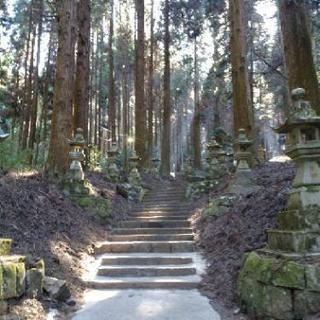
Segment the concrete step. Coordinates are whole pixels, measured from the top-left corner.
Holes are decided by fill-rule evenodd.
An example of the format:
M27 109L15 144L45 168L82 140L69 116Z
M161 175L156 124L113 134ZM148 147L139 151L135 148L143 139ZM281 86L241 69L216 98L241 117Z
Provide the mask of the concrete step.
M144 266L155 265L177 265L190 264L194 261L191 257L179 257L157 256L150 256L150 253L149 256L129 256L109 257L105 257L101 259L101 266L114 265L140 265Z
M173 216L169 215L146 215L146 216L142 214L140 215L131 215L131 220L138 221L148 221L152 220L153 221L172 220L188 220L189 216L187 215L177 215Z
M108 240L111 241L163 241L179 241L190 240L190 241L194 239L194 235L192 233L188 233L188 234L152 234L142 234L122 235L111 235Z
M176 220L163 220L155 221L151 220L147 221L135 221L129 220L121 223L121 227L126 228L177 228L190 227L190 221Z
M175 276L187 276L196 274L196 270L194 267L174 266L147 266L149 267L141 266L103 266L98 269L98 276L117 277L152 277Z
M112 234L126 235L147 234L186 234L191 233L193 232L192 228L188 227L186 228L116 228L112 230Z
M111 278L97 277L97 279L87 282L87 286L88 286L94 289L187 289L194 289L198 287L201 280L201 277L197 275L191 275L193 276L157 277L148 277L120 278Z
M95 254L112 253L117 253L140 252L146 252L144 253L151 252L163 253L178 252L190 252L194 251L194 241L169 241L165 242L161 241L133 241L131 242L108 242L100 243L95 249Z

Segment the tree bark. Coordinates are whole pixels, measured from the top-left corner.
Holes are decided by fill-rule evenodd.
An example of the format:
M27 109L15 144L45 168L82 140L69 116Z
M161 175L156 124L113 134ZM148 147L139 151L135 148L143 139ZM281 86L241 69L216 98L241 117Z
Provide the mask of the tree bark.
M151 12L150 35L150 47L149 68L148 91L148 152L149 164L150 166L153 154L153 133L154 127L153 123L154 95L154 40L154 22L155 24L154 15L154 0L151 0Z
M229 0L231 28L231 39L230 43L231 51L232 75L233 93L234 132L236 138L239 130L241 128L245 129L249 137L253 138L253 123L252 102L250 98L250 88L249 83L248 70L246 36L246 25L244 15L244 0Z
M146 125L145 94L144 90L145 88L145 45L144 22L144 0L135 0L136 5L137 23L136 59L135 82L135 94L136 98L135 107L135 150L137 154L141 159L139 166L144 167L146 162L145 137L146 129L145 131Z
M109 145L110 148L111 143L116 142L116 97L115 86L114 63L113 43L114 33L114 0L110 0L110 10L109 43L108 54L109 62L108 60L109 66L109 92L108 115L108 127L109 131L108 138L110 142Z
M80 0L78 11L78 27L77 54L76 74L75 81L74 108L74 128L82 128L84 131L84 136L87 141L88 139L88 120L89 98L90 57L90 29L91 9L90 0Z
M199 76L198 67L197 44L197 40L195 37L194 42L194 105L195 107L192 128L193 149L194 153L194 167L197 169L201 169L201 133L200 110L200 99Z
M288 84L290 90L300 87L304 88L306 91L306 99L310 101L315 110L320 114L320 93L312 51L312 43L311 39L309 18L303 1L298 1L278 0L283 43L286 68L288 75Z
M164 68L163 87L163 124L161 146L161 174L164 176L169 176L171 169L170 163L171 155L170 137L171 133L171 103L170 84L171 80L170 63L170 32L169 28L170 22L170 15L169 0L165 0L164 22L165 26L164 45L164 60L165 64Z
M69 145L68 141L72 136L72 126L73 122L72 111L72 97L74 77L73 73L74 69L74 56L75 52L74 43L75 27L74 23L76 15L75 4L74 0L65 0L58 3L58 48L56 68L57 68L55 84L55 88L53 106L52 125L51 136L48 159L46 169L47 173L52 177L62 178L68 168L68 159Z

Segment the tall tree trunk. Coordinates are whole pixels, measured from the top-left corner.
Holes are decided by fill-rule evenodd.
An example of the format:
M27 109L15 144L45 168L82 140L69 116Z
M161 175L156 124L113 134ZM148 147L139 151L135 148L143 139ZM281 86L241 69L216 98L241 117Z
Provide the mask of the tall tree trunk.
M248 70L246 36L246 25L244 15L244 0L229 0L230 10L231 32L231 53L232 73L233 95L234 130L235 136L236 138L238 135L238 130L241 128L245 129L249 137L253 138L253 124L252 103L250 97L250 90L248 72Z
M282 33L282 37L284 46L284 53L289 85L290 90L300 87L304 88L306 91L306 99L309 100L316 111L320 116L320 94L316 71L313 59L312 48L312 44L310 32L310 24L304 1L298 1L278 0Z
M76 3L72 0L65 0L58 3L58 40L57 67L53 107L52 124L51 136L49 152L46 170L49 175L61 178L66 172L68 168L68 156L69 148L68 139L71 138L73 129L72 126L73 122L72 115L72 101L73 83L74 77L72 73L74 70L74 56L75 52L74 43L75 28L74 23L76 16Z
M135 109L135 150L137 154L141 159L139 167L144 167L146 161L145 138L146 119L145 104L145 94L144 90L145 72L145 45L144 22L144 0L135 0L136 5L137 23L136 59L135 82L135 94L136 98Z
M114 31L114 0L110 0L110 18L109 41L108 55L109 61L109 93L108 116L108 120L109 126L108 124L109 133L108 138L111 143L116 141L116 97L115 86L114 63L113 43Z
M201 133L200 110L200 94L199 81L198 62L197 49L198 51L197 44L197 38L195 38L194 41L194 103L195 107L194 114L192 130L193 145L194 153L194 166L197 170L201 168Z
M22 141L22 148L25 149L28 147L28 142L30 131L30 124L32 105L33 94L34 66L34 57L35 45L36 33L36 29L35 24L33 27L31 45L30 61L29 66L28 78L26 92L27 90L27 103L24 116L24 125Z
M85 139L88 139L88 120L89 98L90 57L90 29L91 9L90 0L80 0L78 11L78 27L77 54L76 74L75 81L74 108L74 128L82 128L84 131L84 135Z
M154 0L151 0L151 12L150 35L150 49L149 68L148 91L148 153L149 163L152 159L153 153L153 133L154 127L153 123L154 95L154 44L154 22L155 24L154 15Z
M36 63L34 71L33 95L30 124L30 135L29 139L28 148L33 150L36 137L37 114L38 110L39 84L39 73L41 42L42 33L43 25L43 15L44 5L43 0L39 0L39 6L38 11L39 9L38 18L38 27L37 44L37 48Z
M171 167L170 165L171 153L171 143L170 139L171 131L171 103L170 84L171 80L170 63L170 33L169 29L170 21L170 15L169 0L165 0L164 19L165 26L164 45L164 63L163 92L163 124L161 146L161 174L164 176L169 176Z

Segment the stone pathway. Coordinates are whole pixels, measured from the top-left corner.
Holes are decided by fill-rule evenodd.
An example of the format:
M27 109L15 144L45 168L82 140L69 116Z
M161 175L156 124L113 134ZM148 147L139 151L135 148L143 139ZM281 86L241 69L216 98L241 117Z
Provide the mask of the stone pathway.
M114 229L108 241L98 244L96 252L99 256L88 280L88 285L95 290L90 291L86 294L84 307L75 315L74 320L103 320L111 319L124 320L128 319L133 320L186 320L190 319L205 320L220 320L219 316L211 307L207 298L203 297L196 289L201 279L200 275L204 272L204 262L199 253L195 251L195 247L192 230L189 219L188 206L184 199L184 190L173 184L163 189L156 190L149 193L142 204L136 205L132 212L132 218L122 223Z

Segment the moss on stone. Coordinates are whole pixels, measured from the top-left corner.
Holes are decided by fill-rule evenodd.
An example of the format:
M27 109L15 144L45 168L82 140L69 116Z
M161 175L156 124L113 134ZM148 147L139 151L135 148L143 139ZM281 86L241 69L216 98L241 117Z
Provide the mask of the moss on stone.
M308 315L316 314L320 312L320 293L318 292L314 292L306 290L296 290L294 293L294 301L295 315L295 319L303 319Z
M80 206L80 207L85 208L93 214L98 216L103 219L105 219L109 217L111 213L112 207L110 200L101 197L89 196L85 196L83 197L73 197L71 198L73 202Z
M12 240L10 239L0 239L0 256L3 255L9 255L11 252Z
M320 293L320 265L307 265L306 268L305 272L306 276L306 283L307 289L318 292Z
M26 275L25 264L23 263L17 263L16 266L16 289L17 297L18 297L22 296L25 292L26 286Z
M304 289L306 284L305 283L305 270L304 266L294 262L290 261L288 262L283 262L283 263L279 269L273 270L272 282L275 286L282 287L302 289Z
M3 287L2 298L4 299L8 299L17 297L17 293L16 289L17 285L16 283L17 277L17 264L15 263L4 263L6 264L2 264Z

